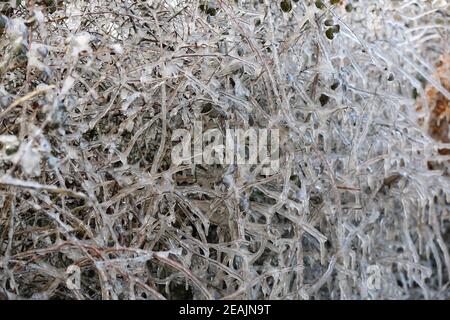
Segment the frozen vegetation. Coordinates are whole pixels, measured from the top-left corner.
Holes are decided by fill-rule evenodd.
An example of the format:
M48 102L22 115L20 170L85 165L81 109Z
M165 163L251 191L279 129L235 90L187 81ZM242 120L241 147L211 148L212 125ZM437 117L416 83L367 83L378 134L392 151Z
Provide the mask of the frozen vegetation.
M450 299L450 151L449 128L450 110L449 5L446 0L317 0L180 0L0 1L0 249L0 298L7 299ZM206 128L279 129L280 171L271 175L262 175L260 165L175 164L171 159L172 133L178 129L192 130L196 120Z

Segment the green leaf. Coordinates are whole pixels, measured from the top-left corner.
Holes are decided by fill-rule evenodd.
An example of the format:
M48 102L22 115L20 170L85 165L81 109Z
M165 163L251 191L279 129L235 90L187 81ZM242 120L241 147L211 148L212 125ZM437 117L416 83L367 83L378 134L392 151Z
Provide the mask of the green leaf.
M340 26L341 25L337 24L333 26L333 32L335 33L339 33L340 31Z
M332 26L334 23L334 21L331 17L330 19L326 19L324 22L325 26Z
M0 32L1 32L5 29L7 22L7 18L2 15L0 15Z
M331 27L327 29L325 33L327 38L331 40L335 39L334 38L334 27Z
M339 81L337 81L333 83L330 87L332 90L336 90L339 86Z
M283 12L290 12L292 9L292 5L290 0L284 0L280 3L280 7Z
M321 104L321 106L324 106L327 102L328 104L329 99L330 99L327 95L323 94L321 94L321 97L320 95L319 100Z

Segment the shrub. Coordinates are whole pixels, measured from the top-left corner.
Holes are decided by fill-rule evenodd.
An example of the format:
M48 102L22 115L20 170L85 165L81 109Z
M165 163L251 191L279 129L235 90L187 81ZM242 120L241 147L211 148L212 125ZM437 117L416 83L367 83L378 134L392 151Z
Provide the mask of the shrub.
M449 155L439 151L449 147L448 141L435 141L417 121L432 115L426 93L427 86L448 103L450 95L442 80L434 76L440 56L448 53L447 1L254 1L198 0L96 1L43 1L8 3L0 19L0 208L0 290L7 298L138 299L190 298L199 299L235 298L244 299L448 299L450 275ZM171 160L172 131L182 128L190 130L197 119L207 128L257 128L280 129L282 170L273 176L261 176L258 166L174 165ZM81 269L81 287L68 290L66 268L75 265ZM438 121L448 121L448 114Z

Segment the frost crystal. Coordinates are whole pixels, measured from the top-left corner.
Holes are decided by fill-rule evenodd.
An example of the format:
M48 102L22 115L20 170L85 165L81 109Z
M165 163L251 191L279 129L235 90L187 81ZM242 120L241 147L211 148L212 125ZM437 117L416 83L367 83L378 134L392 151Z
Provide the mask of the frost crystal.
M450 299L450 108L448 1L324 1L307 0L259 1L192 0L112 1L41 1L37 0L0 8L0 296L14 299ZM279 141L264 154L279 155L279 169L269 174L266 164L203 162L204 149L223 161L222 150L245 159L257 159L262 149L249 149L253 135L234 143L232 131L259 132L260 128L278 134ZM80 267L82 280L78 291L65 286L66 271ZM186 158L174 162L171 155L190 150ZM229 149L217 143L221 137L233 146Z

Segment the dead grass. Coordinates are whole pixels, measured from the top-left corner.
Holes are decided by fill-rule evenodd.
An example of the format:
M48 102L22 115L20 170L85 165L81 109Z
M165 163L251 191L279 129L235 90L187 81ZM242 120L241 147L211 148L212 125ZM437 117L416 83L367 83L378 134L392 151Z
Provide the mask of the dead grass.
M432 66L443 53L448 58L448 7L438 1L356 1L317 8L315 1L292 1L292 12L283 12L277 1L200 1L196 0L110 1L59 1L50 7L34 0L8 12L8 25L0 39L0 209L0 297L20 299L448 299L450 275L450 234L448 156L438 151L450 147L445 137L436 142L416 122L416 97L439 96L423 108L441 120L440 102L450 97L448 83L434 74L447 74L448 70ZM254 166L175 165L171 162L172 132L178 128L192 129L194 120L202 120L204 128L276 128L284 134L280 149L282 171L267 178ZM71 264L81 267L81 289L68 290L66 270ZM439 165L433 171L427 168L430 161ZM442 120L438 134L446 130Z

